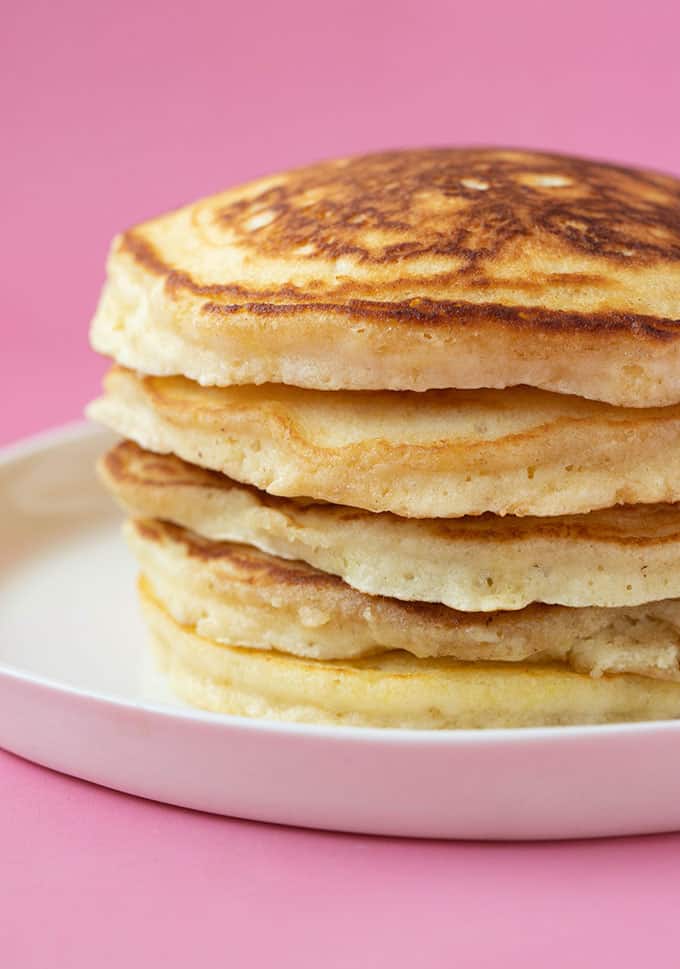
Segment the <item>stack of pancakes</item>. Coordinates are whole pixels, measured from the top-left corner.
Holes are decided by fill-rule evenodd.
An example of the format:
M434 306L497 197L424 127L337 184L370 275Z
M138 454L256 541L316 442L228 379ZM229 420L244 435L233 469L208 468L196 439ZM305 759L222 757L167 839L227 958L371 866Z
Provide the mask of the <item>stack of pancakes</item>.
M556 155L492 149L400 151L333 161L255 181L136 227L114 240L106 284L92 328L93 346L116 361L90 414L127 438L100 462L103 481L131 516L125 530L141 566L140 595L159 661L181 698L212 711L313 722L432 728L584 723L680 717L680 504L680 313L680 182L667 176Z

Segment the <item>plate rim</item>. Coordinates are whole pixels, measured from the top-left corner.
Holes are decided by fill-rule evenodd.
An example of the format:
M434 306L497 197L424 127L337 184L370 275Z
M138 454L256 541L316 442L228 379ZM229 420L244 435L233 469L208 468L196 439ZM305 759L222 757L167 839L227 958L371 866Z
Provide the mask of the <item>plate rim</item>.
M680 734L680 719L624 723L505 728L427 730L410 728L315 724L264 720L144 701L133 702L129 700L62 682L56 679L25 671L14 665L0 661L0 677L72 697L80 701L92 700L117 709L134 710L144 714L171 720L178 719L220 729L237 728L248 732L281 735L311 740L340 740L356 743L376 743L388 746L399 745L468 747L472 744L484 746L501 743L508 746L519 744L567 743L573 740L610 740L631 735L638 737L662 733ZM89 438L110 438L110 432L88 420L73 420L0 446L0 469L41 451L58 449L65 445Z

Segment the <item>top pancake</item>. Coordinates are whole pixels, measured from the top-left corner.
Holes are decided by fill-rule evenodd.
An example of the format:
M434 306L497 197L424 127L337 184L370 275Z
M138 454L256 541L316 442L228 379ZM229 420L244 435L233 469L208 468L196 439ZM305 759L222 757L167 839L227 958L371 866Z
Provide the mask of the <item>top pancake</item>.
M512 150L447 148L395 151L327 162L250 182L141 225L115 238L109 262L109 277L92 329L93 346L127 366L153 375L183 375L204 384L284 383L318 389L500 388L522 384L629 406L663 405L680 401L680 181L669 176L558 155Z

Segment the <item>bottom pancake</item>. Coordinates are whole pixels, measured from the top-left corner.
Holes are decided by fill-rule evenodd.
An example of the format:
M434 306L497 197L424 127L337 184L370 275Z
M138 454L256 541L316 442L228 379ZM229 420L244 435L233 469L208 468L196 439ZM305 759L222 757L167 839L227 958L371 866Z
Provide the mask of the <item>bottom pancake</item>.
M557 663L465 663L448 659L421 659L398 649L375 657L350 660L311 660L275 652L227 646L197 635L191 627L180 625L151 593L149 583L142 577L139 588L143 610L159 663L175 693L188 703L210 711L259 718L308 723L427 729L507 727L584 724L680 718L680 684L627 674L606 675L596 679Z

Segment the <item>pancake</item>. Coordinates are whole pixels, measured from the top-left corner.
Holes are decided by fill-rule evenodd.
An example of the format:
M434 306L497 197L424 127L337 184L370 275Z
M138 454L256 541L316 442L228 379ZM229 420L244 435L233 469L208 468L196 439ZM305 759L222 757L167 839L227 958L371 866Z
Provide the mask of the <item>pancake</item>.
M140 584L141 601L156 655L172 689L186 702L210 711L252 717L320 724L418 728L476 728L595 723L668 719L680 716L680 684L621 674L596 679L574 672L560 664L462 663L451 660L422 660L398 650L363 660L324 661L306 660L282 654L221 645L176 622L154 597L144 579Z
M506 390L402 392L324 392L274 385L220 388L204 387L183 378L148 378L116 366L105 378L105 396L90 406L88 414L151 451L174 454L192 463L218 471L276 495L320 499L338 504L418 518L453 517L484 513L549 516L582 513L611 505L677 501L680 497L680 407L628 409L528 388Z
M300 559L325 572L338 575L352 587L369 594L440 603L462 611L516 610L536 601L576 607L633 605L680 596L680 505L668 504L603 509L586 515L551 518L520 518L486 515L475 518L417 520L308 501L271 496L219 474L191 465L172 455L157 455L127 440L110 450L98 464L101 479L126 512L136 517L165 519L209 539L245 543L286 559Z
M151 591L176 622L195 629L200 636L228 645L275 651L321 660L354 659L400 650L422 660L447 657L466 662L559 662L572 669L598 677L610 673L627 673L680 682L680 600L674 599L639 607L573 609L556 606L536 605L512 612L465 613L432 603L416 603L359 593L339 579L301 563L280 559L246 545L212 542L171 524L140 519L126 525L126 534Z
M396 151L331 161L264 178L213 196L133 228L114 239L108 265L108 280L92 326L92 346L128 367L156 375L180 374L207 385L282 383L317 389L364 389L499 388L522 384L633 407L680 403L680 181L669 176L565 156L517 150L442 148Z

